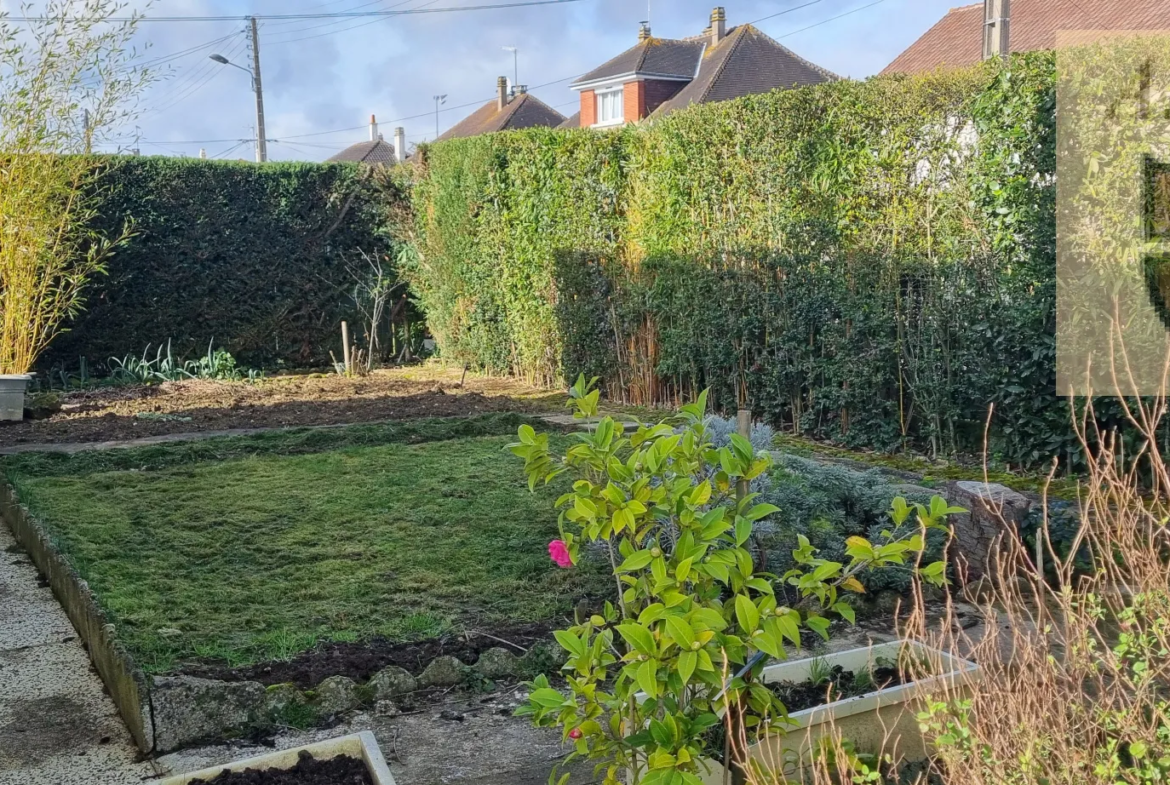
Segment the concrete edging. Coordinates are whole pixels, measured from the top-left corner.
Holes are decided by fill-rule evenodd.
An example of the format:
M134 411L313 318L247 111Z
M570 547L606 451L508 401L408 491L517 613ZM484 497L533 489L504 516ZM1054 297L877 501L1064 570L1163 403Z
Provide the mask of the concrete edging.
M15 489L6 481L0 480L0 516L12 532L18 544L28 552L33 563L46 579L84 644L90 659L101 678L140 752L149 753L154 749L154 735L148 683L144 673L136 666L129 654L116 638L114 626L100 608L90 587L54 546L50 535L25 506L21 504Z

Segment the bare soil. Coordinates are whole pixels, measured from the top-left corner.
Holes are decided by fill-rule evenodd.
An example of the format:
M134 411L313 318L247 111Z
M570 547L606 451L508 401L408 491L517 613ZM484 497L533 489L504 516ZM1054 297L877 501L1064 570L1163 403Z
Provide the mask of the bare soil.
M0 423L0 446L121 441L178 433L364 423L430 417L466 416L495 412L537 413L560 410L564 395L536 389L515 380L468 375L461 386L461 371L425 366L378 371L363 378L346 378L335 375L315 374L273 377L256 383L203 381L166 382L150 386L106 387L60 394L60 410L38 419L15 423Z
M526 624L493 629L488 633L471 633L441 637L414 643L393 643L383 638L357 643L337 643L323 644L286 662L269 662L243 668L233 668L217 663L189 663L180 670L187 675L226 681L255 681L268 686L291 683L302 689L312 689L325 678L340 675L364 682L385 667L392 665L403 668L417 676L438 656L447 655L453 656L471 666L485 650L498 647L508 649L519 657L534 644L552 640L553 627L548 624Z
M224 771L210 780L193 780L192 785L370 785L372 781L365 763L353 757L341 756L325 761L315 759L310 753L302 751L295 767L285 770L261 770L247 769L241 772Z

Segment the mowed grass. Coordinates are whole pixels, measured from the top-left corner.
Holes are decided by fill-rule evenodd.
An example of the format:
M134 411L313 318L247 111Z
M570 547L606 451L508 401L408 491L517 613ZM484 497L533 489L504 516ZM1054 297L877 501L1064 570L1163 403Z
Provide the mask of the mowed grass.
M76 458L83 471L69 473L67 460L54 459L48 476L27 473L45 461L28 456L5 466L22 499L44 523L111 615L119 637L147 672L168 672L193 658L218 660L237 666L291 657L323 640L358 641L381 635L397 640L417 640L455 629L547 620L560 623L580 597L605 593L610 585L597 569L558 570L550 561L546 544L558 534L552 503L563 485L529 493L519 460L504 450L510 436L486 436L411 444L399 442L343 448L301 455L262 455L171 465L152 447L153 462L163 468L100 470L103 463L134 465L133 452ZM231 455L243 453L241 440L225 441Z

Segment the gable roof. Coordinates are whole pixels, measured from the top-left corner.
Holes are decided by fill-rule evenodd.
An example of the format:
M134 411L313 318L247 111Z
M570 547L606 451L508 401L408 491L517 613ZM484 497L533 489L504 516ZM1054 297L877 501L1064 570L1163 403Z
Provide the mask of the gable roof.
M326 162L353 162L374 164L379 163L396 163L395 147L381 139L372 142L368 141L355 144L326 160Z
M689 80L694 77L705 46L705 39L666 39L650 37L574 81L573 86L632 74L643 76Z
M698 75L676 95L656 109L651 117L660 117L692 104L725 101L743 96L840 79L836 75L800 57L748 23L732 29L719 44L704 53Z
M515 97L500 111L497 98L492 100L438 137L437 141L474 136L482 134L541 126L548 127L557 127L565 121L565 117L528 92Z
M1165 0L1013 0L1011 18L1011 52L1056 49L1057 31L1090 30L1170 30L1170 3ZM918 73L942 67L962 67L976 64L982 60L983 44L984 4L979 3L951 9L949 13L884 69L882 73Z
M581 128L581 114L578 110L578 112L569 117L560 125L556 127L562 129L575 128Z

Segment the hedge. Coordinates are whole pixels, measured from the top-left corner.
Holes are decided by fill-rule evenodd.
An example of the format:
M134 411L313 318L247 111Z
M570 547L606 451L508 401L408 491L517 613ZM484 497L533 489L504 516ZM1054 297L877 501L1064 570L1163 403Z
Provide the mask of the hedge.
M1075 452L1066 403L1054 396L1055 248L1055 70L1053 54L1039 52L963 71L834 83L701 106L617 133L535 130L444 142L425 149L415 195L419 254L408 274L445 356L477 367L559 385L581 372L602 377L611 398L637 403L673 403L709 386L724 411L744 402L771 421L812 435L870 447L922 446L936 453L980 450L989 404L996 404L991 450L1011 464L1034 464Z
M357 319L350 293L355 283L345 264L359 253L388 254L394 251L384 217L387 204L404 197L383 179L353 165L278 163L264 165L157 157L116 157L104 158L98 208L103 228L112 229L132 219L137 234L111 262L108 275L95 280L88 293L85 313L52 346L42 365L60 362L74 366L83 355L93 366L171 340L176 354L202 354L213 341L250 365L318 365L329 362L329 349L340 352L339 322Z

